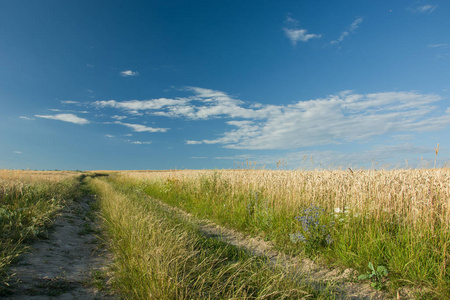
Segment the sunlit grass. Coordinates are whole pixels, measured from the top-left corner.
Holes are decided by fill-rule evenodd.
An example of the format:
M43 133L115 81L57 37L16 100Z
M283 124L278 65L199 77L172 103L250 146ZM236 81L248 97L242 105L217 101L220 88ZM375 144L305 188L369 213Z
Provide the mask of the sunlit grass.
M264 259L252 256L243 251L219 241L202 236L194 224L180 218L174 211L166 210L150 198L145 196L138 186L130 185L125 182L111 181L103 181L96 179L91 181L92 190L99 196L100 206L107 236L110 242L110 249L114 256L113 285L126 299L299 299L303 297L318 299L333 299L334 297L330 290L315 291L289 279L283 272L269 268Z
M272 240L281 250L322 257L330 263L356 268L362 272L367 271L368 262L388 267L389 273L389 285L392 289L400 285L406 284L418 287L426 286L435 297L449 297L450 283L450 244L450 169L424 169L420 170L366 171L330 171L326 170L304 171L228 170L206 171L121 172L115 180L129 183L149 194L201 217L209 218L219 223ZM333 225L331 245L306 252L303 243L293 244L289 234L301 231L302 225L295 218L312 205L324 210L320 222Z

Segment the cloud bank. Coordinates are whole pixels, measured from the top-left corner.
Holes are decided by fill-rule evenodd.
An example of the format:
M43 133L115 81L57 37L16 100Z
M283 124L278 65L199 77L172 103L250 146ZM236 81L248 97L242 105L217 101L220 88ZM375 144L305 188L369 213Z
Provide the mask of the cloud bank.
M223 119L227 129L219 136L197 140L187 138L185 143L189 145L208 144L219 144L226 148L239 149L292 149L312 146L338 144L365 140L387 134L406 134L410 133L441 130L450 125L450 107L440 111L437 103L443 99L436 94L422 94L413 91L405 92L385 92L362 94L346 91L323 98L295 102L287 105L265 105L257 103L248 103L231 96L224 92L196 87L187 87L183 90L193 95L172 99L163 98L144 100L114 101L116 100L98 101L92 103L99 108L116 108L122 114L133 114L137 112L149 116L161 116L191 120ZM138 132L166 132L169 128L155 128L137 124L123 123L117 120L114 123L126 126Z

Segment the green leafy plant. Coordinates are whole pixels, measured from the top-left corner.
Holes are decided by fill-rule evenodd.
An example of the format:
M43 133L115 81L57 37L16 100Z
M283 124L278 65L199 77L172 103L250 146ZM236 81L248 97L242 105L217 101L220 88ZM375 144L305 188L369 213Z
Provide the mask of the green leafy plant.
M365 274L360 275L357 280L364 280L369 279L372 281L371 286L378 290L382 289L384 285L383 283L384 279L388 274L388 271L386 267L381 265L376 268L376 270L372 263L373 262L369 262L368 266L371 271Z

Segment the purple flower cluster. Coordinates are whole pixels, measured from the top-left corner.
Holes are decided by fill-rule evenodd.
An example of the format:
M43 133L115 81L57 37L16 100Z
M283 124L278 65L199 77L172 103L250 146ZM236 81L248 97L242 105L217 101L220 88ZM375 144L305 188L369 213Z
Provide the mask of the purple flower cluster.
M290 234L290 240L294 243L304 243L305 247L310 250L317 250L320 248L330 245L333 241L331 234L331 231L334 225L334 221L328 224L323 224L324 209L316 206L313 205L303 210L303 213L295 219L301 223L301 230L296 233Z

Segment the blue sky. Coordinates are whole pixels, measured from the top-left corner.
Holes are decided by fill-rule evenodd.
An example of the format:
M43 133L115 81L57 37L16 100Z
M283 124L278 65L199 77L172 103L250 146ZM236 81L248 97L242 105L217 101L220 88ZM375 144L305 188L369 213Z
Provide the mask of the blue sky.
M246 160L273 168L282 159L288 168L358 168L429 167L434 165L435 149L439 142L438 167L450 161L450 2L444 0L416 1L347 0L343 1L244 1L240 0L190 1L39 1L3 0L0 5L0 168L29 169L197 169L232 168Z

